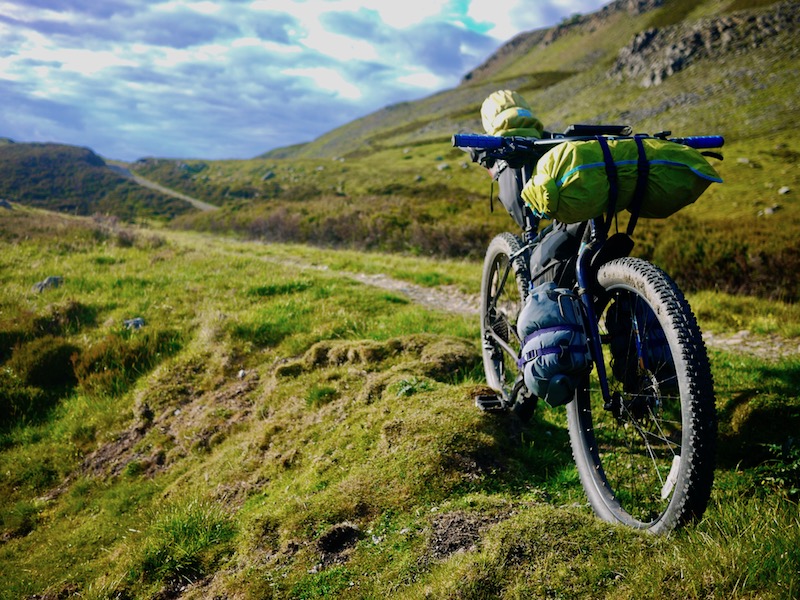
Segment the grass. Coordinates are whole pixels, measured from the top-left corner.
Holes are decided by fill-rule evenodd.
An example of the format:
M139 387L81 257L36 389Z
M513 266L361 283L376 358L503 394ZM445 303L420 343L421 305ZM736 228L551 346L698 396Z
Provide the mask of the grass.
M569 451L563 411L543 408L528 426L478 412L472 404L472 392L482 379L475 319L421 308L396 295L359 284L338 270L384 272L422 286L448 285L475 294L480 264L250 243L190 233L129 229L124 236L100 234L98 222L16 208L0 229L4 245L1 332L13 345L4 351L2 368L20 379L18 391L35 404L50 394L40 410L14 416L0 431L0 598L19 598L38 594L144 598L181 593L186 597L506 597L791 597L798 588L797 452L793 440L800 416L795 394L800 364L796 358L774 363L715 351L712 356L721 419L720 460L712 502L701 523L660 539L597 522L586 506ZM709 292L692 297L703 325L721 334L747 327L759 332L797 335L795 306ZM40 347L75 347L74 376L55 387L35 376ZM55 272L64 277L63 286L36 294L31 284ZM125 329L122 322L137 315L146 321L139 331ZM111 372L112 386L92 379Z

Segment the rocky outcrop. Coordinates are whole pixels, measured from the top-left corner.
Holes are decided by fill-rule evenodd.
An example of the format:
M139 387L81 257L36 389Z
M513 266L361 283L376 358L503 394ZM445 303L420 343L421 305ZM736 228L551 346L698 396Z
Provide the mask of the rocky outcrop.
M481 65L468 73L462 78L462 83L479 81L489 77L499 66L516 57L523 56L539 45L549 45L570 31L577 29L591 29L606 21L611 16L621 12L634 16L653 10L662 6L665 0L615 0L594 13L587 15L575 15L559 24L549 28L530 31L519 34L502 46Z
M621 50L609 74L618 81L635 79L643 88L659 85L668 77L703 59L716 59L732 53L741 53L757 48L781 34L796 34L800 20L800 2L793 1L776 5L766 12L738 12L728 16L702 20L688 24L681 24L661 29L654 28L638 33L630 43Z

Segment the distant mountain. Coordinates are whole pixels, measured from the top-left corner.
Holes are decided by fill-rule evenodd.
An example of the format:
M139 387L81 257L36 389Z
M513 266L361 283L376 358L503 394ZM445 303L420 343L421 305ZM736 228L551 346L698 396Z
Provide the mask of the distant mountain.
M730 139L741 139L793 126L797 116L795 97L800 81L797 66L800 1L755 0L616 0L593 14L574 16L553 27L523 33L510 40L479 66L464 76L459 86L417 101L392 105L336 129L311 142L267 152L262 158L327 158L362 155L376 150L445 141L456 131L480 131L479 110L484 97L498 89L516 89L526 97L547 127L556 132L571 123L625 122L642 131L659 130L666 126L689 133L721 133ZM719 111L718 102L722 98L732 100L729 111Z
M19 143L3 138L0 142L0 198L13 202L80 215L90 215L96 213L112 214L122 218L171 218L194 209L189 204L139 186L111 170L102 158L89 149L66 145L46 143Z

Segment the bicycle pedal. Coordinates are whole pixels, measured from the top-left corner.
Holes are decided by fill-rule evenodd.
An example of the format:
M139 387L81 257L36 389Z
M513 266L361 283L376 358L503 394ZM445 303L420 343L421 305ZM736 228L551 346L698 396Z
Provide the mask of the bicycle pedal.
M485 412L501 412L505 411L507 407L501 395L495 394L481 394L475 397L475 405L481 410Z

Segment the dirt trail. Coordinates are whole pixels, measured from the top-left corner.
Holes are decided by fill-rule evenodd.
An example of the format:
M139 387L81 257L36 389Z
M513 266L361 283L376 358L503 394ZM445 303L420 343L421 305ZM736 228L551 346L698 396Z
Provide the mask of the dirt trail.
M430 309L478 317L480 300L477 295L466 294L454 286L427 287L396 279L384 274L369 274L346 271L336 271L337 274L353 279L359 282L403 295L413 302ZM756 356L764 360L771 361L800 356L800 338L785 338L778 335L770 335L754 334L746 329L732 334L724 334L704 333L704 341L708 347L723 350L729 352ZM326 265L314 265L298 260L292 262L293 266L302 269L329 270ZM285 257L277 258L263 257L263 260L286 265L287 261Z
M196 208L202 211L209 211L218 209L218 207L168 188L135 174L122 164L117 163L107 162L108 168L115 172L115 173L133 181L138 184L166 195L180 199L189 203Z
M405 295L412 301L432 309L463 314L472 314L477 318L479 311L479 297L468 295L453 287L429 288L394 279L384 275L371 275L352 273L341 273L364 283ZM800 340L781 337L777 335L757 335L745 329L733 334L720 334L704 333L704 340L709 347L735 353L754 355L765 360L776 360L800 355Z

